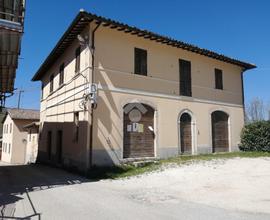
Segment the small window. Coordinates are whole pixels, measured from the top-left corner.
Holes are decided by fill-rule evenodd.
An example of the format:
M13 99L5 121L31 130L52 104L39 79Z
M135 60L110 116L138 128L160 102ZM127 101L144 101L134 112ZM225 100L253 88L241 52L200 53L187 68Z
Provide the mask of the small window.
M136 74L143 75L147 76L147 51L142 49L137 48L136 47L134 51L134 55L135 61L134 59L135 64L134 66L135 68L134 73Z
M41 99L45 98L44 97L44 86L45 88L44 82L42 82L41 87Z
M78 47L75 52L75 59L76 57L75 66L75 72L76 74L80 72L80 59L81 47Z
M59 86L61 86L64 82L64 70L65 66L64 63L60 66L59 71Z
M32 130L30 128L29 133L29 142L31 142Z
M12 131L12 124L10 122L10 134Z
M74 123L75 127L74 132L74 142L75 142L77 143L79 139L79 112L75 112L74 115Z
M223 90L223 75L222 70L218 69L215 69L215 88L218 89Z
M180 79L180 95L183 96L192 96L192 87L191 70L191 62L189 61L184 60L180 59L179 61Z
M6 133L8 133L8 123L6 126Z
M54 88L54 77L53 73L50 77L50 92L53 92Z
M9 144L8 152L10 155L11 148L11 144Z

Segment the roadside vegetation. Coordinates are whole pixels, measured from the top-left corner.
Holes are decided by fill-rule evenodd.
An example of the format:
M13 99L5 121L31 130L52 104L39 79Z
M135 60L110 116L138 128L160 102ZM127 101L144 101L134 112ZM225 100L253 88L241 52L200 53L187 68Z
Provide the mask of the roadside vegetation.
M259 152L243 152L221 153L214 154L196 155L185 155L163 160L159 160L152 162L139 164L135 166L136 165L125 165L113 167L95 167L90 170L87 177L93 180L106 179L115 179L134 176L159 170L167 166L174 165L181 165L203 161L207 161L219 159L227 159L239 157L242 158L270 157L270 152Z
M249 123L243 128L241 136L241 143L239 147L241 151L257 151L270 152L270 121L258 121L250 123Z

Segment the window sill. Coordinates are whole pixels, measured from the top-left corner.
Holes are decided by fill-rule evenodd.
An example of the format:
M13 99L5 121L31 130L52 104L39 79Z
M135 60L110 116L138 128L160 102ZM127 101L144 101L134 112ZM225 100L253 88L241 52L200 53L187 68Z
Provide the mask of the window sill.
M146 75L137 73L133 73L133 75L141 77L150 77L152 76L148 76L146 73Z

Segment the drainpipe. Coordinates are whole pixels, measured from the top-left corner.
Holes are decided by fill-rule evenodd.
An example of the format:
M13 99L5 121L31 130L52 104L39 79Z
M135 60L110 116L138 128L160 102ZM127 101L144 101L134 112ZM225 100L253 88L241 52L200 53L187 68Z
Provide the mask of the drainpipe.
M90 141L89 146L89 157L87 163L87 169L91 168L93 159L92 160L93 154L93 135L94 129L93 131L94 115L94 109L96 108L96 104L94 103L92 106L90 100L89 101L90 119L91 123L89 123L89 133L88 133ZM89 76L89 80L91 77L91 83L94 83L95 79L95 41L95 33L99 27L100 27L101 23L99 23L92 32L91 41L91 47L92 63L92 67L91 76ZM90 62L89 63L90 65Z
M243 75L245 70L242 70L241 75L241 79L242 93L242 103L243 107L244 121L245 125L247 121L245 120L247 119L246 116L245 101L244 86L244 81L243 83L244 79L243 80L244 76Z

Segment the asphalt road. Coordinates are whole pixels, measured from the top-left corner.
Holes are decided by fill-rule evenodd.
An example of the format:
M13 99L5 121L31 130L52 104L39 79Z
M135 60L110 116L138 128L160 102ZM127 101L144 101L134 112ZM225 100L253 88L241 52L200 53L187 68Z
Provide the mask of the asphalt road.
M61 170L39 165L31 166L11 166L0 164L0 218L7 219L10 217L21 219L106 219L157 219L212 220L226 220L231 219L240 220L245 220L270 219L270 215L259 213L250 213L223 209L186 201L181 199L175 200L170 200L170 198L162 198L157 202L142 200L138 197L139 193L134 191L121 190L121 185L115 187L114 181L103 181L93 182L87 179L66 172Z

